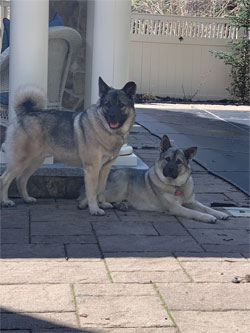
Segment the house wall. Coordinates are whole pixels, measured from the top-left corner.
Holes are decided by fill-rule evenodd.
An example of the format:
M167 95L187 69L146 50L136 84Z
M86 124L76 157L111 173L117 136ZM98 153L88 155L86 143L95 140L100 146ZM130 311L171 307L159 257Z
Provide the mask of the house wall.
M66 87L64 92L62 105L65 110L72 110L81 111L84 107L85 76L85 52L86 28L87 6L87 0L59 0L49 0L49 19L51 20L57 12L61 15L64 25L72 28L77 30L80 34L82 38L82 45L71 65L66 84Z
M215 58L209 51L213 50L230 51L229 40L233 40L237 38L237 33L236 29L229 26L228 21L224 19L202 18L133 14L131 22L130 65L130 80L136 81L138 88L138 93L148 93L156 96L198 100L210 100L231 99L231 97L226 89L230 84L230 66L225 66L223 61Z

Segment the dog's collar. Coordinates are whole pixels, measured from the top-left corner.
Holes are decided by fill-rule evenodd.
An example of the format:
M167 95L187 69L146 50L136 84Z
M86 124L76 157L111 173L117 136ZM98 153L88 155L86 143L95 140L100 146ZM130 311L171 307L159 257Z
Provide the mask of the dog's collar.
M183 194L183 190L182 192L181 187L185 186L185 185L188 181L191 175L191 173L190 173L188 178L187 179L185 183L180 186L175 186L175 190L174 195L177 196L181 196Z
M183 191L179 189L177 189L174 194L176 196L181 196L183 193Z

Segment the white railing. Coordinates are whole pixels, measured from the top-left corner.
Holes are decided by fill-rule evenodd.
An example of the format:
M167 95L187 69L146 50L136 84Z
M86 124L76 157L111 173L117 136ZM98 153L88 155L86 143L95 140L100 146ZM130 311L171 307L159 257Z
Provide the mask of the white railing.
M221 39L237 39L238 32L236 28L230 25L229 20L225 19L217 18L186 17L180 16L171 16L159 15L141 14L137 13L131 15L131 27L130 31L131 35L158 36L167 37L198 38Z
M2 41L3 33L3 18L10 18L10 0L0 0L0 42Z

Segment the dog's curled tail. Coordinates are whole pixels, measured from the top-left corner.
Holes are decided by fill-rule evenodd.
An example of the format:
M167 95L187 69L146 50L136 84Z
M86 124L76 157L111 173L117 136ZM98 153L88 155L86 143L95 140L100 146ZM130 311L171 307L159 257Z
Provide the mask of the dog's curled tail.
M33 111L41 109L45 109L47 103L47 99L45 94L43 90L41 88L27 85L27 86L20 87L17 91L15 99L15 110L16 114Z

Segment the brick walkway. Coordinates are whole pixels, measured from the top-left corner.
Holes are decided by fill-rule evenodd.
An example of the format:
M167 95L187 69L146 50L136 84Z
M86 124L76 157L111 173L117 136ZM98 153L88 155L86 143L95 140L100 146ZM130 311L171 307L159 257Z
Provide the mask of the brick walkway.
M111 210L103 217L90 217L87 211L76 210L74 200L40 200L36 206L28 206L20 202L16 208L2 210L2 237L0 272L1 333L51 332L122 333L236 333L248 333L250 328L250 286L247 282L231 283L235 276L244 276L250 273L249 250L249 218L232 218L226 221L219 221L214 225L207 224L157 213L139 212L131 209L126 213ZM208 204L214 201L244 204L248 203L248 198L234 187L218 178L209 174L197 164L192 163L197 196L200 201ZM159 140L137 125L133 130L129 139L136 148L136 152L150 167L158 154Z

